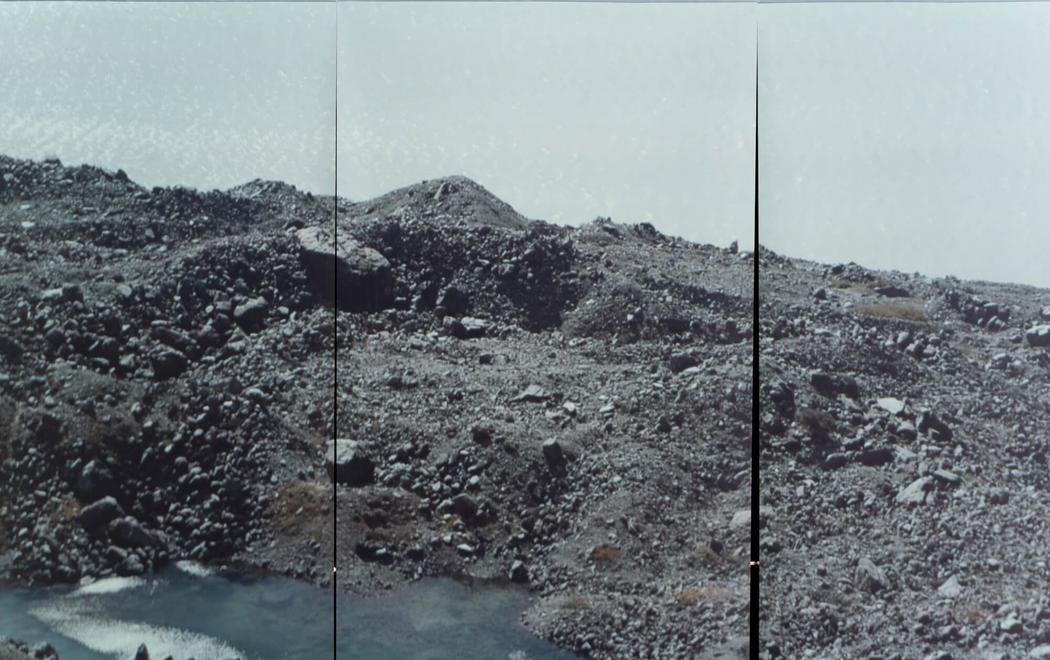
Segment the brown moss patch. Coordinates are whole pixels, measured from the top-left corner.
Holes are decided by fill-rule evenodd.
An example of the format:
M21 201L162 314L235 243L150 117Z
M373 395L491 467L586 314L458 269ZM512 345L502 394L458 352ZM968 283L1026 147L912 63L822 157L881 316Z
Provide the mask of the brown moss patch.
M332 492L330 487L325 484L314 482L292 482L281 489L276 503L273 508L272 523L275 530L282 534L290 534L299 530L305 525L316 524L317 520L331 515Z
M880 318L886 318L904 320L916 322L924 322L928 321L922 306L913 304L896 304L881 303L877 304L871 304L857 305L852 308L855 314Z
M598 567L604 569L609 569L618 565L622 556L622 550L616 546L609 544L602 544L595 547L591 553L591 558Z

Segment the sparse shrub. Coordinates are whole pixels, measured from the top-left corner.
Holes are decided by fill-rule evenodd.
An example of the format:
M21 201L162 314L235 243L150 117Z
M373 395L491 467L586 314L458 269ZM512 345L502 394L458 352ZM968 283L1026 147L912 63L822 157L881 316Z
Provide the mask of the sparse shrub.
M888 318L904 320L916 322L925 322L928 320L921 305L907 304L895 304L880 303L874 304L856 305L853 309L854 313L862 315L883 318Z

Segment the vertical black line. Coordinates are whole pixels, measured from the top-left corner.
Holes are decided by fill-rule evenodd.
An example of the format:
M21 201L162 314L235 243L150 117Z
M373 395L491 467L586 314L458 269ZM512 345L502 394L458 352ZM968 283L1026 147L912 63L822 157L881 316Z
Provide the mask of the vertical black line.
M756 2L756 18L755 117L755 141L754 208L753 321L753 379L752 424L751 538L750 591L750 642L752 649L751 657L757 657L760 643L759 632L759 551L760 495L760 472L758 468L759 454L759 388L760 384L759 367L759 259L760 252L759 233L759 89L758 5Z
M338 384L338 285L335 250L338 243L338 108L339 78L339 10L338 3L334 3L335 23L334 66L335 70L333 116L333 177L333 237L332 286L333 296L331 301L333 318L333 422L332 441L336 443L338 436L338 407L339 403ZM332 539L332 555L333 561L332 582L332 659L337 660L337 608L339 588L338 577L338 562L337 481L332 478L332 514L333 518Z

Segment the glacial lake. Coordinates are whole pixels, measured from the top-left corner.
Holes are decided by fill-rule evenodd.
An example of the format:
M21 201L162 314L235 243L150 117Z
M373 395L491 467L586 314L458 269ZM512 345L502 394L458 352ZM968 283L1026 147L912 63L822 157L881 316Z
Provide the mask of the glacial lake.
M0 587L0 635L30 642L50 641L64 660L132 660L139 645L144 642L155 660L171 655L180 660L192 657L198 660L324 659L335 657L359 660L499 660L569 659L575 657L532 635L518 620L529 602L529 594L513 588L472 587L447 579L426 579L375 599L343 595L338 602L338 646L333 650L332 592L283 578L216 575L195 564L182 563L153 575L134 578L107 578L79 588L27 588Z

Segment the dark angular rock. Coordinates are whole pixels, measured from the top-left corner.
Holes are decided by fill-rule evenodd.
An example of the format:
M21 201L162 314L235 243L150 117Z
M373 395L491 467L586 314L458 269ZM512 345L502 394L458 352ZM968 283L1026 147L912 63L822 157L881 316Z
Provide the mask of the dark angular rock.
M686 353L674 353L668 359L667 366L672 373L679 373L689 368L699 365L700 361L696 356Z
M269 302L265 298L257 297L249 300L236 307L233 312L234 320L242 326L255 327L259 325L265 320L270 308Z
M326 468L330 476L336 483L356 487L367 485L375 482L375 464L366 451L364 443L347 439L339 439L333 442L329 442L326 449Z
M112 493L115 484L112 473L106 465L98 460L92 460L83 466L76 484L77 495L84 501L96 501Z
M153 369L155 378L161 380L172 378L180 375L188 369L189 361L186 355L179 351L169 348L162 348L150 356L151 365Z
M821 371L816 371L810 374L810 383L818 392L826 396L836 396L839 394L843 394L850 398L858 398L860 395L859 387L855 379L851 376L843 374L831 374Z
M377 251L361 244L342 230L337 235L330 227L308 227L295 232L301 251L301 259L314 286L326 300L334 300L339 307L353 311L385 310L394 303L394 276L389 261Z
M109 533L114 543L123 548L144 547L154 544L154 536L147 530L134 517L126 516L111 521L108 526Z
M566 458L562 446L558 440L553 437L544 441L542 447L543 455L548 465L554 468L558 468L563 467L566 463Z

